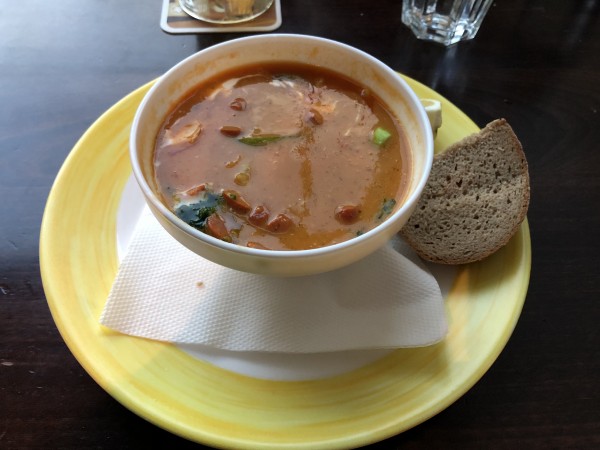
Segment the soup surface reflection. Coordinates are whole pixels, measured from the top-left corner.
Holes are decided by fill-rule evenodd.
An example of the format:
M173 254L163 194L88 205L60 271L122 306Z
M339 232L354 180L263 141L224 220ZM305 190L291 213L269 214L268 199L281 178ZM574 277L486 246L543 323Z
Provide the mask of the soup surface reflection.
M307 65L291 64L267 64L237 69L206 82L189 93L168 115L157 136L154 157L155 177L165 203L183 220L202 231L222 240L249 247L277 250L293 250L317 248L344 241L370 230L386 218L402 200L410 165L408 146L400 124L388 111L384 103L366 90L340 75Z

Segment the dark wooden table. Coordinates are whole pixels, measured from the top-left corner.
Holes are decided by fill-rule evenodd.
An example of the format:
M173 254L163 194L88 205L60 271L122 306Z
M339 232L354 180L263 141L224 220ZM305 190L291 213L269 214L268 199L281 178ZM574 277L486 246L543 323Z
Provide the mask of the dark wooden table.
M400 21L401 1L282 0L283 24L278 32L310 34L335 39L357 47L440 92L467 113L480 126L497 117L507 118L522 141L530 164L532 199L528 216L531 230L533 261L530 285L523 312L512 338L494 365L466 395L432 419L398 436L376 444L370 448L571 448L600 448L600 1L498 0L491 9L476 40L448 48L416 40ZM141 419L115 401L91 379L67 349L51 317L42 286L38 257L39 230L45 203L53 180L75 142L100 114L132 90L160 75L179 60L207 46L240 36L236 34L168 35L159 28L161 0L49 1L4 1L0 13L0 238L0 448L192 448L197 446Z

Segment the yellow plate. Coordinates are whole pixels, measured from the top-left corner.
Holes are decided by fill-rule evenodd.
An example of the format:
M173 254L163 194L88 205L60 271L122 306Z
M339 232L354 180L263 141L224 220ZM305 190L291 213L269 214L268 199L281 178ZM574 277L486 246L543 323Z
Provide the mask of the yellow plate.
M128 139L130 124L138 105L149 88L149 83L122 99L95 122L75 146L60 171L48 199L41 230L40 261L44 287L53 317L67 345L88 373L110 394L125 406L156 425L188 439L219 447L269 448L343 448L360 446L397 434L426 420L448 406L463 394L485 373L504 347L519 317L528 287L531 259L529 228L526 221L506 247L482 262L461 267L447 300L450 329L447 338L440 344L424 348L396 350L379 360L362 368L331 378L306 381L268 381L237 374L192 357L173 345L120 335L100 326L98 320L118 268L116 237L116 214L124 186L131 172L128 154ZM411 79L407 80L419 97L439 99L443 105L443 124L436 141L437 151L479 129L465 114L435 92Z

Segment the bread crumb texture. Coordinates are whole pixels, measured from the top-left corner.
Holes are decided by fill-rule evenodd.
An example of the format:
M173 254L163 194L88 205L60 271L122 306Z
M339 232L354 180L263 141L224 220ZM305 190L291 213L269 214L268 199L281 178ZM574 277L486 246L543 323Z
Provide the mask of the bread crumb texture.
M411 218L401 231L402 235L422 258L434 262L446 264L463 264L478 261L492 254L505 245L516 232L526 215L530 198L530 186L527 161L520 142L510 126L503 118L490 123L478 133L469 136L451 146L443 153L435 157L428 182Z

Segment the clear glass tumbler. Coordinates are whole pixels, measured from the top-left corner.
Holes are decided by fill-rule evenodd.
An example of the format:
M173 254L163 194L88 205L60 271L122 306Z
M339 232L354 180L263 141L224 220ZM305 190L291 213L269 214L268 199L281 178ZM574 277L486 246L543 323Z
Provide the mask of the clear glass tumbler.
M227 24L239 23L251 20L265 12L272 4L274 0L179 0L179 4L184 11L191 16L197 19L212 23Z
M403 23L408 26L419 39L434 41L448 46L457 42L474 38L493 0L403 0L402 19Z

